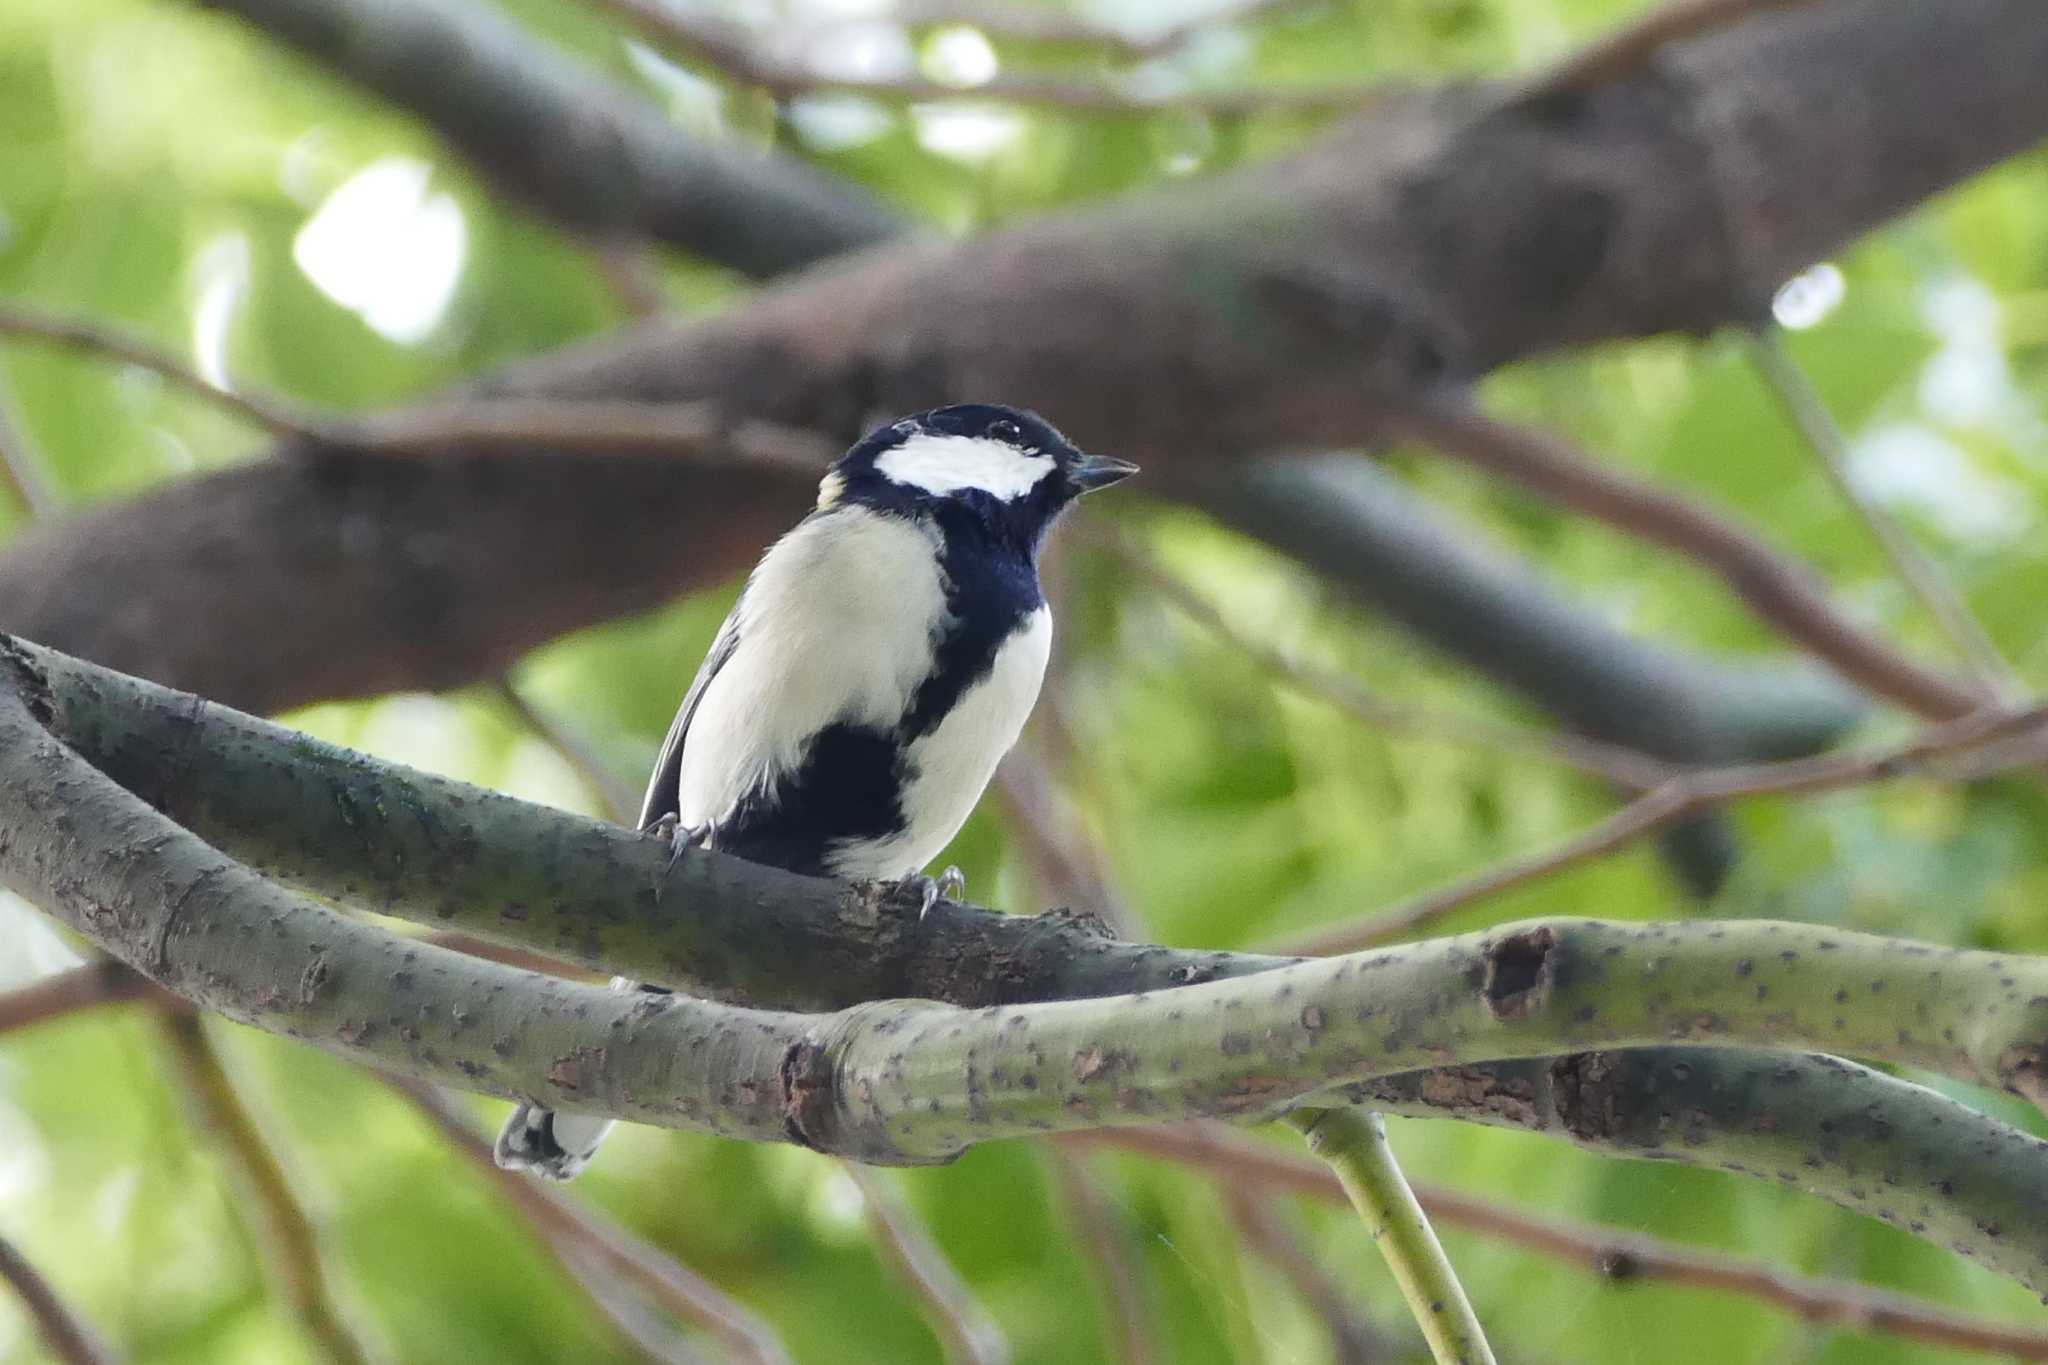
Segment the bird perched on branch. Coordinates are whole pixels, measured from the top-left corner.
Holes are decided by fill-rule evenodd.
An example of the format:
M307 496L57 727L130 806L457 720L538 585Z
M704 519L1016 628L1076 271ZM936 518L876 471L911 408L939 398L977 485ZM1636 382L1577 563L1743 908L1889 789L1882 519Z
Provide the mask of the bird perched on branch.
M1136 472L1128 461L1084 454L1035 414L996 405L966 404L927 411L876 430L850 449L823 478L816 508L760 560L684 698L654 769L641 812L642 829L671 829L678 855L694 845L806 874L916 883L927 911L942 890L959 887L956 869L935 882L922 872L960 829L1030 714L1047 662L1052 624L1036 573L1039 548L1052 523L1076 498ZM526 1104L517 1107L497 1141L498 1164L568 1180L588 1162L611 1121Z

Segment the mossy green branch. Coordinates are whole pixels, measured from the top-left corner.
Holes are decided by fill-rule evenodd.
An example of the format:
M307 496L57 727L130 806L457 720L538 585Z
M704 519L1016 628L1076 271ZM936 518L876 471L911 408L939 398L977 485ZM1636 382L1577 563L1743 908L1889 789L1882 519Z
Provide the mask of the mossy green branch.
M130 964L199 1004L380 1066L475 1090L755 1140L789 1139L869 1161L937 1161L991 1138L1200 1116L1267 1117L1299 1102L1343 1100L1337 1088L1395 1073L1496 1059L1673 1043L1840 1050L2024 1091L2038 1078L2048 1029L2048 962L1781 924L1646 925L1556 920L1134 995L971 1010L921 1001L878 1001L823 1015L793 1015L683 997L642 998L535 975L410 941L287 892L204 842L59 742L58 698L36 651L0 649L0 877ZM1978 1212L2018 1279L2048 1289L2048 1145L2014 1134L2012 1200ZM476 859L449 830L426 823L452 857ZM1912 1189L1929 1206L1949 1206L1946 1188ZM709 856L683 860L733 871L747 865ZM1116 945L1140 963L1169 951ZM541 916L544 886L522 911ZM631 968L594 951L598 965ZM603 828L564 820L572 833Z
M1494 1365L1495 1358L1463 1287L1388 1145L1384 1123L1378 1114L1341 1108L1306 1108L1290 1112L1286 1121L1304 1135L1310 1150L1331 1168L1392 1273L1438 1365Z

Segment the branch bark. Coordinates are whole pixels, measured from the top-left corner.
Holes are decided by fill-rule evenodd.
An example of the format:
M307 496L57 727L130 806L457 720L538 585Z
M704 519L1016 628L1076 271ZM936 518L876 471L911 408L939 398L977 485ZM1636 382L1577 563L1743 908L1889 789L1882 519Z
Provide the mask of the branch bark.
M1354 957L1299 963L1176 990L972 1011L920 1000L872 1001L829 1015L790 1015L674 995L646 998L534 975L402 938L281 890L162 815L56 738L59 687L31 649L9 647L0 677L0 871L7 883L146 974L200 1005L369 1063L483 1092L760 1141L787 1140L877 1163L946 1160L970 1144L1001 1137L1201 1116L1266 1117L1298 1102L1350 1101L1349 1085L1422 1067L1661 1043L1834 1049L2036 1095L2048 1053L2048 961L1942 948L1789 924L1623 924L1553 919ZM1883 1196L1974 1218L1976 1255L2038 1289L2048 1290L2048 1226L2024 1213L2048 1199L2048 1144L1982 1119L1998 1137L1964 1153L1944 1145L1929 1156L1960 1167L1927 1182L1888 1168ZM715 881L747 865L708 853L682 860L710 877L667 889L664 917L685 922L720 904ZM415 809L449 861L463 862L461 830ZM553 932L551 904L516 903L534 941ZM641 962L606 958L597 964L643 976ZM1986 1199L1966 1211L1952 1193L1968 1186ZM596 826L557 816L568 838ZM1134 961L1173 956L1164 949L1135 949Z
M1568 345L1675 329L1700 331L1757 314L1758 287L2048 132L2048 14L2027 0L1958 0L1936 8L1837 0L1789 8L1671 46L1657 64L1553 102L1473 113L1465 92L1391 98L1298 154L1232 174L1014 227L962 243L888 247L793 280L717 317L643 330L503 371L490 382L500 392L642 399L712 398L733 414L849 437L870 414L992 394L1038 407L1091 444L1146 460L1162 490L1198 461L1370 441L1382 430L1379 395ZM536 640L737 572L802 506L792 489L767 478L541 460L410 468L304 457L183 483L19 541L0 557L0 625L258 709L325 696L489 678Z
M782 154L759 155L692 143L648 101L583 68L484 5L428 0L194 0L201 7L228 13L424 121L504 194L591 238L646 237L758 277L778 274L896 233L895 215L866 193Z

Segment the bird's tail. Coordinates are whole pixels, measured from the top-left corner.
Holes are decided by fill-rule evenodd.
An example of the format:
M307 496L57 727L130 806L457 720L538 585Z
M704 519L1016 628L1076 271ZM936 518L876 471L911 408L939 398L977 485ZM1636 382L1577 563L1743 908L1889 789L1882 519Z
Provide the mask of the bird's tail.
M520 1102L508 1118L494 1144L494 1157L499 1167L516 1170L530 1170L546 1178L564 1181L577 1177L592 1158L615 1122L609 1118L556 1111L531 1102ZM613 978L609 986L616 991L643 989L626 978Z
M494 1155L498 1165L508 1169L529 1170L552 1180L570 1180L583 1170L614 1123L611 1118L564 1113L529 1103L520 1103L509 1117L495 1142Z

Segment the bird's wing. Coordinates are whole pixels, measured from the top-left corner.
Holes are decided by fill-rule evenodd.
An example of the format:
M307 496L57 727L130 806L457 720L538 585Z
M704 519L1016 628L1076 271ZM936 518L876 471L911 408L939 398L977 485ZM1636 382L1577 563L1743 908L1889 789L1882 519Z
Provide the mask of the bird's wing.
M664 817L678 812L680 772L687 732L707 686L732 657L739 643L741 607L737 603L724 622L680 706L662 746L647 787L639 817L639 827L646 830Z

